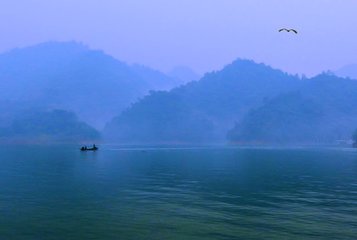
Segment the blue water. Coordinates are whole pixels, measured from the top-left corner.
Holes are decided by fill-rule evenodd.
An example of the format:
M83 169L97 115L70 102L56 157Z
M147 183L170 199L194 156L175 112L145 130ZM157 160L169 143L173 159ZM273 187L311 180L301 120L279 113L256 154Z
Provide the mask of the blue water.
M352 149L290 149L188 148L183 149L167 148L125 148L111 146L102 146L99 152L81 152L74 146L26 146L21 148L13 146L2 146L0 150L0 239L136 239L316 239L357 239L357 151Z

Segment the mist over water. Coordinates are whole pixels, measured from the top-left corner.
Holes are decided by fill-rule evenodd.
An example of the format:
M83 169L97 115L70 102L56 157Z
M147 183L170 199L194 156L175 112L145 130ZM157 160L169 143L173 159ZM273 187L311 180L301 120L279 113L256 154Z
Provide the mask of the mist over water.
M229 148L223 147L177 149L164 147L138 148L119 148L115 146L103 146L100 151L93 153L79 152L71 146L52 147L28 146L20 149L15 147L0 147L0 192L0 231L3 239L208 239L230 239L234 238L267 239L352 239L356 236L357 212L357 153L349 149L330 149L296 148L289 149Z

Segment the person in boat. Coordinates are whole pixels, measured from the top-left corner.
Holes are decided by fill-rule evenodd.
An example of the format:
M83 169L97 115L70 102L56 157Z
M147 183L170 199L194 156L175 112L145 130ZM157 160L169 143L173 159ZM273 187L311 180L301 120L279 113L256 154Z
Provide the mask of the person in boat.
M87 148L87 146L81 147L81 149L79 150L84 151L93 151L94 149L94 151L99 149L98 148L98 146L97 148L95 144L94 143L92 148Z

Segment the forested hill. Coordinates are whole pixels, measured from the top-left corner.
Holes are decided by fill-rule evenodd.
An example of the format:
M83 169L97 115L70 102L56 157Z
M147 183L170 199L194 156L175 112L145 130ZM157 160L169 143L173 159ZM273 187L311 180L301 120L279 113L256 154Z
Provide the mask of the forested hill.
M238 59L220 71L207 74L199 81L192 82L168 92L153 92L133 105L121 114L114 118L106 127L103 134L109 141L147 143L192 143L225 141L228 130L234 126L234 122L240 120L249 110L261 106L265 101L282 93L298 89L301 85L300 79L296 76L292 76L263 64L258 64L252 61Z
M357 81L353 80L340 78L329 74L322 74L311 79L304 81L302 87L296 91L282 94L268 101L260 107L252 110L240 121L236 125L228 134L229 140L235 142L269 143L290 144L302 143L311 144L334 144L341 140L345 141L351 139L352 134L357 125Z
M159 72L146 67L131 66L112 57L101 51L93 50L82 44L74 42L49 42L29 47L15 49L0 55L0 101L13 101L45 107L52 109L63 109L75 112L81 119L99 128L116 114L121 111L138 98L144 96L150 90L167 90L179 84L177 81Z
M0 143L49 143L62 142L64 143L99 140L101 134L96 130L85 123L78 120L76 115L72 112L61 110L53 110L49 111L37 109L21 109L14 106L10 110L0 102L0 111L6 110L9 115L0 114Z

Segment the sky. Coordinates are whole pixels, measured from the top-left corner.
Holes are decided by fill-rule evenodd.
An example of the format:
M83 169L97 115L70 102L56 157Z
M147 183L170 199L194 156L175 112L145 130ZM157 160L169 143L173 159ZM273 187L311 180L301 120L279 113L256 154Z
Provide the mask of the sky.
M245 58L265 63L291 73L305 74L311 76L325 70L334 70L348 64L357 63L357 16L357 0L337 0L223 0L21 0L0 0L0 53L14 48L23 47L47 41L76 41L84 43L94 49L100 49L120 60L130 63L140 63L166 72L177 66L188 66L199 74L218 69L238 58ZM280 27L294 28L299 31L299 35L277 32Z

